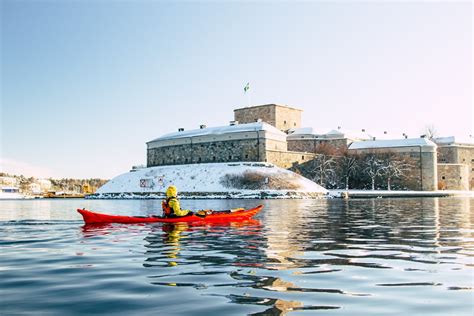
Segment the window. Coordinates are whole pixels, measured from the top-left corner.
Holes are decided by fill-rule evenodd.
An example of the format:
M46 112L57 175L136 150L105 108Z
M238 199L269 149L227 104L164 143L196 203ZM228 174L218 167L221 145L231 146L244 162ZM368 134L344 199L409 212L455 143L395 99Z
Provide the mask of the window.
M216 159L215 155L214 157L213 155L213 161L217 160Z
M294 127L296 127L296 123L294 123Z
M304 154L302 157L302 160L306 159L305 158Z
M246 160L248 158L248 154L246 154L245 156ZM473 170L474 172L474 169Z
M188 158L186 158L185 161L185 163L188 163Z
M231 154L230 156L229 154L229 160L233 159L232 158Z
M445 176L442 176L442 180L445 180Z
M198 160L198 162L201 162L201 157L199 157Z
M287 123L286 119L285 121L284 119L284 125L288 124Z

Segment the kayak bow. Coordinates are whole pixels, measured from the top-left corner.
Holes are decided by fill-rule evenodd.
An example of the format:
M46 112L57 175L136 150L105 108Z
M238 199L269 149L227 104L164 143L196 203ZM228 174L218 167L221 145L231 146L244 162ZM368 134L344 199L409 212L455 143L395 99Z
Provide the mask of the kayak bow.
M263 205L259 205L255 207L247 210L227 211L222 212L218 211L212 211L204 217L195 215L196 214L185 216L168 218L157 216L151 216L147 217L135 216L111 215L98 213L83 209L76 209L83 217L85 223L88 224L111 223L143 223L162 222L166 223L183 222L217 222L240 221L248 220L257 214L263 207Z

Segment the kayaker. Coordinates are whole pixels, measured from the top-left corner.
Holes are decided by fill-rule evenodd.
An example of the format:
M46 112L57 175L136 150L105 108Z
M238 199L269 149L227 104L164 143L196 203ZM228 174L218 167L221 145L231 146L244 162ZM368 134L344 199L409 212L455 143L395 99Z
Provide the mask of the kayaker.
M163 215L165 217L179 217L183 216L192 215L192 212L188 210L183 210L180 208L180 204L178 199L177 196L177 188L173 185L171 185L167 188L166 193L166 201L165 199L162 203Z

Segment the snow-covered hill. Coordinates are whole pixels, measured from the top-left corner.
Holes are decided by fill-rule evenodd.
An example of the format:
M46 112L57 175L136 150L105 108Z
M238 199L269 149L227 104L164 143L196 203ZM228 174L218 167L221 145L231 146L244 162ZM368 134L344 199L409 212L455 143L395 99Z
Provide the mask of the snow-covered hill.
M280 168L268 163L246 162L236 163L215 163L180 165L153 167L140 169L117 176L101 187L91 198L163 198L166 188L172 184L177 186L180 198L311 198L324 196L328 191L315 183L293 172Z

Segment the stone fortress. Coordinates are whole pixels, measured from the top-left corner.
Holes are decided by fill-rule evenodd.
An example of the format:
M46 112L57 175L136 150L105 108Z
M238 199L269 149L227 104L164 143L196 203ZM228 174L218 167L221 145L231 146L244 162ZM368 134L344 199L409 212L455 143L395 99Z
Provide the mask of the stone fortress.
M250 161L255 162L268 162L283 168L288 168L311 161L318 155L321 146L328 145L339 150L357 153L381 153L388 152L410 157L415 163L414 167L419 178L415 190L433 191L438 189L461 190L473 189L474 159L474 144L458 144L453 137L435 139L435 143L425 138L407 138L392 140L379 140L369 137L364 133L346 133L339 128L328 132L314 132L312 128L301 128L302 110L284 105L267 104L234 109L234 119L228 126L212 127L201 125L199 129L186 131L180 127L177 132L164 135L147 143L147 167L198 163Z

